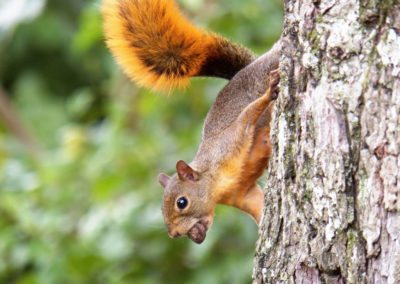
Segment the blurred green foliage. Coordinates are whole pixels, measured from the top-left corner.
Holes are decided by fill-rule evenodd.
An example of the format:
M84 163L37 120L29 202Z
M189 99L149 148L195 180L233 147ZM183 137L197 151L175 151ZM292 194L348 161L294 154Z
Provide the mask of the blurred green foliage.
M194 155L201 134L202 122L210 105L218 92L226 82L220 79L193 79L190 87L165 97L136 87L126 79L114 62L104 44L99 11L99 1L70 0L49 0L36 18L19 24L0 38L0 82L16 109L16 113L26 129L36 140L40 148L39 153L34 154L10 131L3 119L0 124L0 283L250 283L257 229L249 217L234 208L218 207L214 225L203 244L198 246L186 238L170 240L164 228L161 212L161 190L155 179L160 170L172 174L176 160L183 159L190 161ZM282 20L282 5L280 0L220 0L181 0L180 5L197 25L220 33L261 53L272 45L280 35Z

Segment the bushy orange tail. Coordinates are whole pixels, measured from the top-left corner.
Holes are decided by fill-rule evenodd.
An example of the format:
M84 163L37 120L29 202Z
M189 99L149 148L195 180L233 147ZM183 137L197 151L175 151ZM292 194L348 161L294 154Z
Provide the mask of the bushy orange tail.
M128 76L141 85L158 90L163 90L186 85L191 76L212 76L230 79L241 69L250 63L255 58L248 50L214 34L207 33L195 27L181 14L173 0L103 0L103 6L104 30L107 44L121 66Z

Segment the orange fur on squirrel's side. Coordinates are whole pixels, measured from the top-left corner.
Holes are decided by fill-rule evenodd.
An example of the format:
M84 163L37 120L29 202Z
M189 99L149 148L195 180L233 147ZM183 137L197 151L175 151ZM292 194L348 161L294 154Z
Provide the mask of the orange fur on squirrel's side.
M186 86L189 78L195 76L212 76L230 79L240 70L254 60L254 55L244 47L235 44L220 36L202 31L191 24L181 13L173 0L103 0L102 10L103 14L105 35L108 46L127 75L141 85L158 90L168 90L172 88Z
M198 74L206 58L205 52L215 39L210 35L195 27L181 14L173 0L103 0L104 31L108 46L127 75L141 85L158 90L163 90L183 86L187 83L189 78Z

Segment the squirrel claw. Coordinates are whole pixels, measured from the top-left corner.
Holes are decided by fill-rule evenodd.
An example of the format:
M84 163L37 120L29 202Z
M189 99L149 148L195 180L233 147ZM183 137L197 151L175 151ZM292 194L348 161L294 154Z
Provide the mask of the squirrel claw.
M271 98L273 100L277 99L279 92L279 87L278 85L280 81L279 70L280 69L274 69L276 70L272 70L269 75L269 84L267 93Z

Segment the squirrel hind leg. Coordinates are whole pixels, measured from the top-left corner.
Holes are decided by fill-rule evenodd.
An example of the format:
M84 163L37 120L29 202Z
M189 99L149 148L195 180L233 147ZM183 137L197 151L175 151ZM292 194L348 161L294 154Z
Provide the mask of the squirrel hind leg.
M272 147L271 142L269 136L269 128L270 127L266 126L257 130L254 139L253 144L251 148L249 153L248 158L245 164L246 174L250 180L256 180L262 175L268 164L269 159L271 156L272 151Z
M237 123L243 128L247 128L248 124L255 127L257 121L263 113L267 108L274 100L273 92L271 88L268 88L267 93L264 95L258 98L245 107L247 108L242 111L237 119Z
M259 98L255 100L246 107L239 116L237 120L240 125L255 125L259 118L263 113L277 97L279 92L278 85L280 80L279 71L280 70L276 69L272 71L271 70L268 82L268 88L265 94Z

